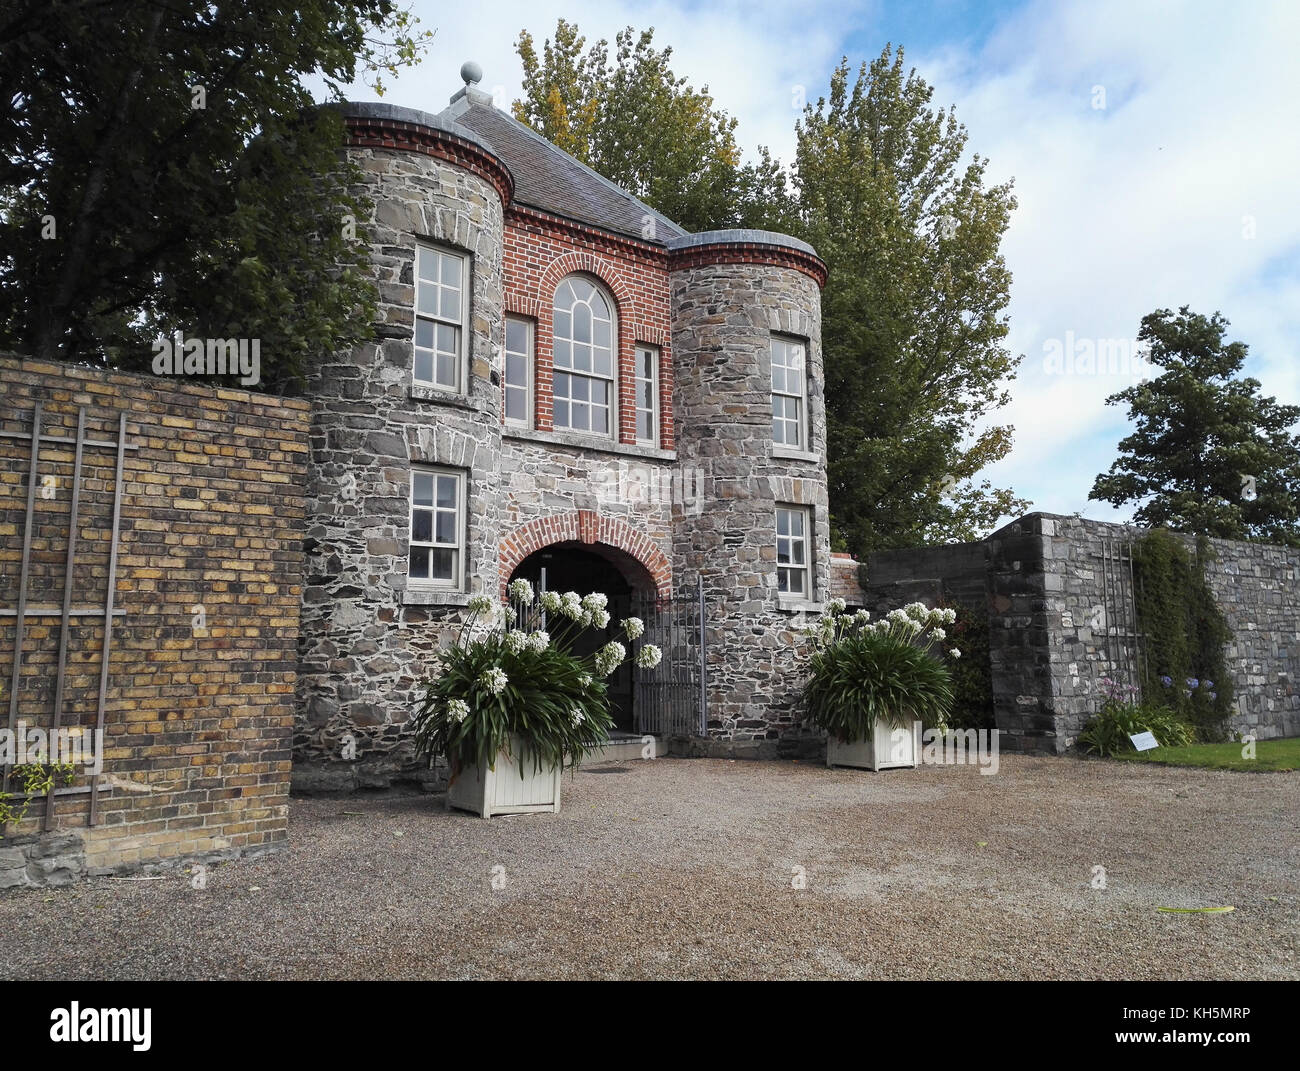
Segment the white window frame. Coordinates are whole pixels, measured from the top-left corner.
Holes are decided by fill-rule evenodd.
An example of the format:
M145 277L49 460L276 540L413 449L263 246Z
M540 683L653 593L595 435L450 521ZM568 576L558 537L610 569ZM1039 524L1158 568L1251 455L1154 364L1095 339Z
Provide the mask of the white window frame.
M772 369L773 439L776 450L801 451L809 449L810 438L808 425L807 382L807 343L801 339L772 334L770 345ZM789 417L777 415L777 398L793 400L796 408L795 427L798 441L778 441L777 436L778 423L783 428L791 422ZM799 391L789 391L786 379L788 371L797 369L799 373ZM778 349L784 359L788 355L794 359L794 363L788 360L777 361ZM778 370L782 370L782 385L778 390Z
M643 343L637 343L634 348L634 411L636 426L635 440L639 443L654 446L659 440L659 366L662 353L658 347ZM642 413L649 413L650 433L648 437L642 437L640 427ZM648 382L649 386L650 404L649 409L642 405L642 386ZM650 356L650 375L648 379L642 375L642 359L646 354Z
M794 504L777 503L774 526L777 554L777 588L779 597L784 600L812 602L814 598L813 585L814 581L813 564L813 538L815 517L811 507ZM781 590L781 570L802 572L804 579L804 591ZM802 518L803 534L797 537L791 534L780 535L782 513ZM783 540L791 540L790 562L781 563L781 544ZM803 546L803 564L794 564L793 541L801 542Z
M459 470L428 466L420 466L411 468L408 492L408 536L407 569L408 584L413 587L451 591L463 591L466 565L466 474ZM428 547L431 553L435 549L452 549L456 556L452 579L411 576L412 550L417 547ZM451 543L437 541L437 513L449 511L437 506L437 482L439 478L453 478L456 482L455 541ZM421 476L433 477L433 500L431 505L415 505L416 478ZM415 514L417 509L431 513L430 540L415 540Z
M505 318L506 325L503 340L502 380L503 385L502 406L503 423L510 426L528 428L532 426L534 407L534 379L535 325L531 319L512 315ZM511 384L508 377L509 359L512 355L522 357L524 362L524 417L520 419L508 417L508 399L512 390L517 392L519 388ZM512 322L523 325L525 332L525 350L521 353L509 349L509 326Z
M470 264L468 255L449 248L419 241L412 268L415 294L414 310L412 380L417 385L454 394L466 394L465 342L469 300ZM449 258L460 263L460 286L454 287L441 281L443 258ZM438 256L439 280L422 279L420 264L422 253ZM455 293L458 298L458 317L443 316L442 308L444 293ZM438 378L439 355L449 356L452 360L453 380L449 383ZM455 344L453 349L440 348L438 342L439 326L452 328L455 332ZM421 322L432 324L433 348L418 346ZM417 373L421 354L427 354L431 364L431 378L423 378ZM436 313L421 311L423 297L432 291Z
M620 358L618 308L610 292L597 279L576 272L560 280L552 297L552 362L551 397L552 427L556 430L603 439L619 440L619 406ZM556 359L558 342L565 341L574 345L572 327L566 339L555 330L556 300L560 287L574 279L579 279L593 286L604 299L609 310L611 371L609 377L594 371L594 340L593 344L593 371L575 370L571 355L568 366L559 364ZM583 380L608 384L608 411L607 430L603 432L586 428L575 428L571 424L573 396L561 397L556 389L560 375L568 376L570 381ZM556 421L557 405L560 401L568 403L570 421L562 425ZM595 403L579 399L577 404L586 404L590 409ZM582 302L575 302L574 308Z

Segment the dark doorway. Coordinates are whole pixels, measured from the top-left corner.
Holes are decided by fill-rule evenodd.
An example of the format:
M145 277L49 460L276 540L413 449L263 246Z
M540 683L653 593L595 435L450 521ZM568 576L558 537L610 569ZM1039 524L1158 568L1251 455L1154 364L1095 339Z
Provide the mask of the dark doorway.
M634 588L617 564L580 544L561 543L550 546L527 557L512 573L510 580L522 578L530 581L537 591L576 592L581 596L600 591L608 597L611 626L604 630L589 629L574 641L574 652L580 656L588 655L614 638L630 647L616 626L630 611ZM615 728L624 732L634 732L633 679L631 661L627 659L606 681Z

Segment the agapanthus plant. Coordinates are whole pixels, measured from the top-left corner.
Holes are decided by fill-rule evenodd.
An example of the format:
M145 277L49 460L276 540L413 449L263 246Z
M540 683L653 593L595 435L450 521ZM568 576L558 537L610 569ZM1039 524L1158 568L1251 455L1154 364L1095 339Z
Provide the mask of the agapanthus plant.
M809 661L810 678L802 696L811 721L846 743L868 738L878 721L891 727L909 727L917 720L927 727L943 729L953 701L951 675L935 649L942 646L947 634L942 626L956 621L953 609L931 609L915 602L873 621L866 609L849 614L842 599L832 599L819 622L804 633L811 646ZM961 651L954 647L943 649L950 658L960 658Z
M503 607L486 595L473 596L456 642L438 653L438 674L426 684L424 698L414 717L414 738L419 754L431 763L439 756L447 757L454 777L462 767L494 763L498 752L510 753L512 736L522 739L536 769L578 764L587 754L602 745L613 725L605 680L627 659L627 646L616 639L585 656L574 654L574 641L588 629L606 630L612 622L606 595L544 592L539 598L528 581L520 579L508 585L509 603ZM633 658L640 668L657 666L662 654L653 644L640 643ZM629 616L618 625L620 635L631 645L645 633L642 620Z

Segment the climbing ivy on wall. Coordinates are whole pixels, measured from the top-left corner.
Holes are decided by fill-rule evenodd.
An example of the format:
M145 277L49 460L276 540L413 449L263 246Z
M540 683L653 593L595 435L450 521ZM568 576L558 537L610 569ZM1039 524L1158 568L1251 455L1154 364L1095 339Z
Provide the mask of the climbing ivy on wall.
M949 667L953 682L954 702L949 722L955 729L993 729L995 725L989 650L989 629L987 608L974 609L961 603L953 606L958 617L947 629L950 642L962 652L960 659L949 662Z
M1207 539L1199 536L1194 552L1166 529L1153 530L1134 544L1133 556L1136 585L1135 597L1139 629L1145 635L1146 675L1142 688L1145 701L1166 705L1195 727L1199 739L1206 742L1226 740L1226 723L1232 712L1232 685L1224 652L1233 635L1205 579L1205 564L1213 554Z

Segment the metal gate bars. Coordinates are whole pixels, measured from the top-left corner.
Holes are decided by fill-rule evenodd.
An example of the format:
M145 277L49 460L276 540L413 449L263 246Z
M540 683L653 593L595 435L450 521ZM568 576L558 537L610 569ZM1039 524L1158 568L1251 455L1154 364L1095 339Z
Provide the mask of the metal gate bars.
M706 606L702 576L698 577L695 592L675 597L638 596L632 600L632 614L643 619L645 626L644 641L659 646L663 656L659 666L652 670L633 669L635 730L639 733L672 736L702 736L707 734L707 673Z

